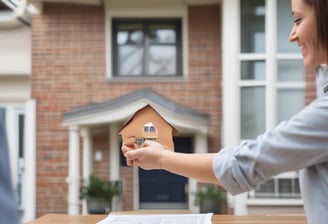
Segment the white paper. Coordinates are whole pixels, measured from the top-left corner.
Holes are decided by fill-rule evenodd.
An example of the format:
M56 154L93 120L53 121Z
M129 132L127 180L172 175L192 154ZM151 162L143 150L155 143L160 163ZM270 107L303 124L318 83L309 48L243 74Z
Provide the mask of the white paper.
M213 222L211 221L213 213L209 213L207 214L176 214L168 215L170 214L150 215L141 214L139 215L120 215L110 214L104 219L98 222L97 224L210 224Z

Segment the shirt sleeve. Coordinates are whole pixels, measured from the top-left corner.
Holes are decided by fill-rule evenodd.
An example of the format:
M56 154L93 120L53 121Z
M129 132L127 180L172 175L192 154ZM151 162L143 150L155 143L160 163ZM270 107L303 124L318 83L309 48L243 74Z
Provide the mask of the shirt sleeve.
M227 190L234 195L250 190L263 183L272 177L276 175L284 172L297 170L328 161L328 95L318 98L300 112L287 121L282 122L275 128L266 132L255 139L242 142L241 144L234 148L224 148L218 152L213 161L213 169L216 177Z

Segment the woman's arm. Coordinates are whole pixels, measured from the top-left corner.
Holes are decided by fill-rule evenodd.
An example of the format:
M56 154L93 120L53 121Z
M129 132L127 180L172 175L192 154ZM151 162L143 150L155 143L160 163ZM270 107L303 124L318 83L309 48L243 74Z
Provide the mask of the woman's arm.
M135 149L126 145L122 145L122 150L127 160L128 165L133 166L138 166L142 168L147 170L154 169L163 169L173 173L187 177L196 179L205 182L219 184L217 179L214 174L212 166L212 162L215 154L210 153L202 154L194 154L178 153L170 151L166 149L160 144L156 142L152 141L145 141L143 148Z

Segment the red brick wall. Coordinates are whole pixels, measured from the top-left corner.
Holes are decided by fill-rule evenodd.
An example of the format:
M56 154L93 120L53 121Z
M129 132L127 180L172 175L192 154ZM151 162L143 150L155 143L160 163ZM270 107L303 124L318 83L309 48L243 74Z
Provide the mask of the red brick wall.
M189 7L189 82L185 84L185 88L183 88L187 95L180 99L180 103L189 105L210 115L209 146L209 150L212 152L216 152L220 147L221 130L222 102L221 90L222 68L221 62L222 56L221 51L221 21L220 8L218 5L207 6ZM194 89L198 89L195 95Z
M37 217L46 213L54 213L67 212L67 186L65 179L68 174L68 131L66 127L62 127L62 113L68 111L77 106L107 101L140 88L150 87L161 94L181 104L192 107L196 110L210 114L209 151L214 152L220 148L221 130L221 27L220 6L197 6L189 8L189 72L187 81L175 82L157 82L151 83L133 82L125 83L109 82L105 80L105 18L103 6L86 6L63 4L55 4L45 3L42 15L33 15L32 36L32 97L37 100ZM132 183L125 185L126 192L125 207L132 208L132 202L128 198L132 198ZM121 173L131 180L132 174L130 168L122 168ZM109 168L99 169L95 163L95 169L100 172ZM103 148L106 143L102 138Z

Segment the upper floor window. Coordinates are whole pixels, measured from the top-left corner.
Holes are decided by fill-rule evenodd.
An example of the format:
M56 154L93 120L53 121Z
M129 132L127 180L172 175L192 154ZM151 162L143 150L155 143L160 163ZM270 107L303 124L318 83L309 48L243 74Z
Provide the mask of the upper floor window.
M182 42L181 19L124 19L116 18L112 20L112 32L113 36L112 41L113 51L112 55L113 65L113 76L119 77L138 76L166 76L182 76Z

